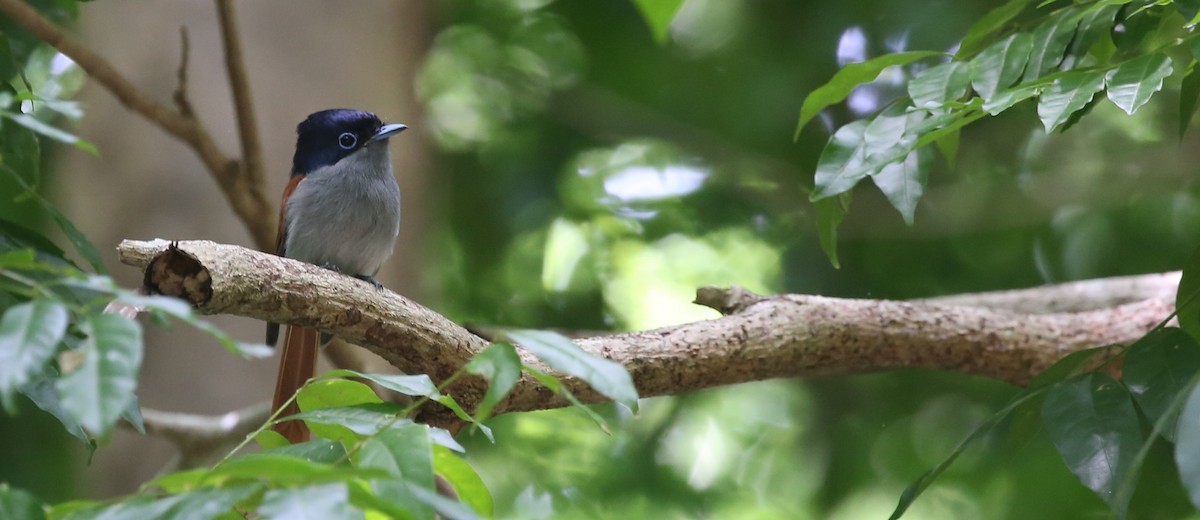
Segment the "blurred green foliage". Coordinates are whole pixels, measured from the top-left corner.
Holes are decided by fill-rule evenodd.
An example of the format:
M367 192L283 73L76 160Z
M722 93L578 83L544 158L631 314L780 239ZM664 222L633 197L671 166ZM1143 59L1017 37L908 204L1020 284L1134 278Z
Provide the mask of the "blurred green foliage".
M1070 132L1046 134L1029 103L964 128L953 169L939 160L909 228L881 193L860 187L840 232L841 269L833 269L819 247L809 192L817 156L834 128L859 116L855 103L886 104L921 67L893 70L828 110L790 142L801 100L836 73L847 41L860 45L860 59L903 50L949 50L994 3L714 1L688 0L671 20L661 45L634 2L514 2L444 2L444 22L418 83L441 148L447 221L433 256L444 301L436 307L459 320L531 327L630 330L713 317L711 311L686 304L697 285L738 283L757 291L885 298L912 298L1180 268L1200 238L1200 210L1191 178L1196 136L1176 137L1178 75L1168 79L1163 94L1130 117L1109 103L1098 104ZM649 518L882 518L890 514L903 487L940 461L1016 391L1007 385L959 375L901 370L890 374L745 385L650 401L636 418L607 411L620 424L608 438L575 411L545 412L495 418L496 446L467 441L468 452L495 495L498 513L511 518L610 517ZM906 518L1079 518L1109 515L1107 505L1078 482L1041 432L1009 446L1006 421L986 445L971 448L906 514ZM1131 518L1182 518L1190 511L1164 446L1155 445L1131 506ZM536 26L555 44L537 46ZM553 81L530 71L558 71ZM550 46L558 51L529 57Z
M697 285L741 284L753 290L881 298L912 298L1180 268L1200 238L1200 207L1192 176L1198 148L1194 132L1177 141L1177 97L1163 94L1131 116L1103 102L1066 133L1046 133L1032 105L1020 105L963 129L953 167L937 161L909 227L881 192L860 188L839 232L840 270L831 266L819 244L811 195L818 155L835 128L886 106L922 68L894 68L824 112L791 141L801 101L846 63L909 49L950 51L994 2L930 2L686 0L666 23L651 2L449 1L439 3L439 29L415 84L440 153L438 205L446 226L434 230L428 265L436 308L459 321L522 327L609 330L638 329L713 317L712 311L688 304ZM884 374L768 381L645 401L637 416L614 404L594 407L613 427L608 435L577 409L501 416L491 420L495 445L476 430L460 439L490 490L499 516L509 518L882 518L891 513L904 486L947 455L1017 390L995 381L917 369ZM973 446L911 508L905 518L1086 518L1108 516L1108 506L1075 479L1043 432L1004 435L1022 426L1013 418L985 443ZM1152 444L1130 511L1130 518L1196 518L1176 477L1168 445ZM36 50L28 39L9 37L11 53L21 64ZM26 481L43 499L56 500L49 482ZM1167 78L1166 94L1180 91L1179 77ZM294 493L271 502L281 508L297 499ZM29 461L0 465L23 472Z

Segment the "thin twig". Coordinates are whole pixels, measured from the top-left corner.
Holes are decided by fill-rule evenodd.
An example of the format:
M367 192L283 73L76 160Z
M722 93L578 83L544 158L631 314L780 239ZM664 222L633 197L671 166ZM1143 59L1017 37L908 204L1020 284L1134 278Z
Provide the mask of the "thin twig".
M187 117L193 117L194 112L187 95L187 75L190 53L190 44L189 37L186 26L180 26L181 46L181 51L180 64L177 73L177 85L175 93L173 95L173 99L179 109L180 113Z
M255 113L244 61L234 8L230 0L216 0L225 54L225 62L235 106L235 111L242 150L244 174L248 177L251 187L263 188L264 170Z
M20 0L0 0L0 12L77 63L92 78L115 96L124 105L190 146L217 182L235 213L251 233L257 247L266 250L273 246L275 232L273 206L264 195L261 177L252 177L245 174L240 161L227 157L218 147L207 130L197 120L149 97L126 79L106 60L66 34L64 30Z

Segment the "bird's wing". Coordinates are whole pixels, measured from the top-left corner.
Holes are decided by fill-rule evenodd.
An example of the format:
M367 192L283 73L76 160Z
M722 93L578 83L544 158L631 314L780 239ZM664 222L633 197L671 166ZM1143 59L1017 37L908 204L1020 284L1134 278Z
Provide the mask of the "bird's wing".
M288 203L290 197L299 185L307 176L303 174L293 174L283 193L280 205L280 215L278 221L276 252L277 256L286 256L287 211Z

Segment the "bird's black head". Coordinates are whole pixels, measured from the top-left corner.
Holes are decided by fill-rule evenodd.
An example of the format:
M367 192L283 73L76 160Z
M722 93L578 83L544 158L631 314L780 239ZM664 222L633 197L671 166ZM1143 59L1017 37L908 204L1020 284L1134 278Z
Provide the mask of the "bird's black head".
M404 129L403 125L389 125L385 127L377 116L368 112L346 109L332 109L313 113L297 126L298 137L293 162L292 174L306 174L322 167L332 165L373 141L383 140L397 132Z

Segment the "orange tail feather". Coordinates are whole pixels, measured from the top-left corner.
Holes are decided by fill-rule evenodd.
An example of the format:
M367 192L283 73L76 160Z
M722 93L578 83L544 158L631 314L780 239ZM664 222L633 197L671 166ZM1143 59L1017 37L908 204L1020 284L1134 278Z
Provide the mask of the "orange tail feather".
M317 330L303 327L289 326L286 333L273 403L273 410L279 410L282 404L292 397L308 379L312 378L315 374L318 351L319 334ZM309 437L309 430L303 421L295 420L276 424L273 429L294 444L307 441ZM285 417L300 412L297 404L293 401L277 417Z

